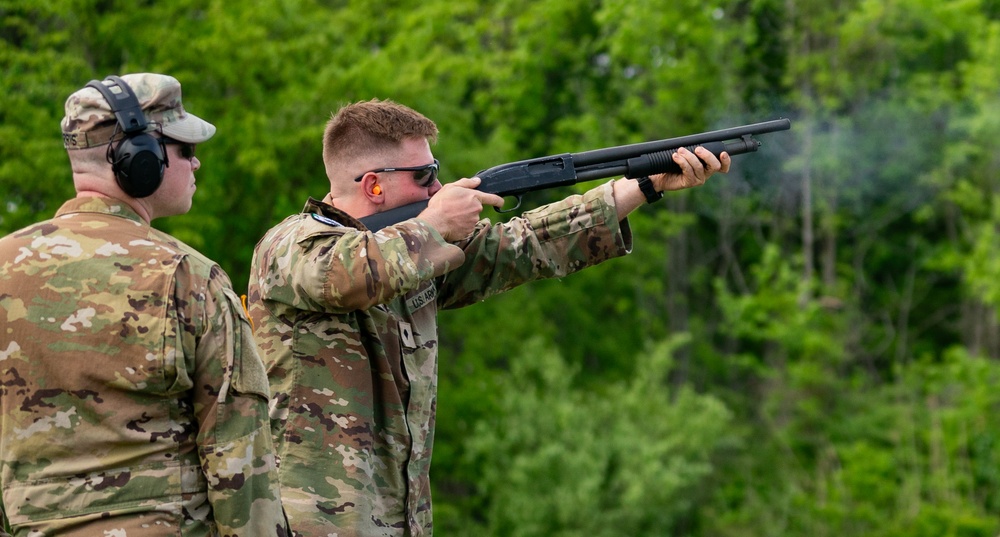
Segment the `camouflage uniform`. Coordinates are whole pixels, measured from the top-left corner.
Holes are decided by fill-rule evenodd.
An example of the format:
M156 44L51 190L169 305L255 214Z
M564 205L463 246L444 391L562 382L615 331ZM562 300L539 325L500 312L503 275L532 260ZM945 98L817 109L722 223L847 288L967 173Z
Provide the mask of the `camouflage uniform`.
M429 477L437 391L437 309L469 305L528 281L562 276L628 252L632 241L627 225L618 221L610 183L532 212L501 226L482 221L473 234L458 245L446 243L438 233L417 218L374 233L358 231L362 224L335 208L310 199L302 213L287 218L267 233L256 248L250 280L250 313L273 392L271 411L284 505L294 534L304 536L430 536L432 525Z
M16 536L115 536L287 535L286 523L280 504L272 444L266 425L268 387L263 366L255 350L251 329L227 275L215 263L174 238L150 227L127 205L110 198L77 198L65 203L54 218L0 238L0 384L3 502Z

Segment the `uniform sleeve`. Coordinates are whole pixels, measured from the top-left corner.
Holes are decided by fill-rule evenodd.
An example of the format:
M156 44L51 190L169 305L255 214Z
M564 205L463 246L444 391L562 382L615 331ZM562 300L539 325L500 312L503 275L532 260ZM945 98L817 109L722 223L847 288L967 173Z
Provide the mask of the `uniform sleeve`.
M268 385L263 364L256 351L250 326L224 272L215 265L208 281L200 286L195 282L178 282L178 289L188 289L189 296L183 298L202 304L200 321L187 325L196 327L197 348L194 369L194 410L198 423L196 437L202 469L208 483L208 498L213 510L215 522L221 535L258 536L288 535L286 519L281 505L276 465L267 416Z
M631 252L632 239L627 220L620 221L614 203L612 181L579 194L525 213L503 224L492 224L484 220L470 238L460 244L466 255L467 263L443 277L439 286L439 302L442 308L454 308L472 304L527 282L541 279L561 277Z
M298 215L273 229L256 249L253 273L256 280L251 286L259 290L259 298L252 292L251 299L277 302L302 310L338 314L367 309L378 304L385 304L397 296L415 289L424 282L452 270L464 262L465 256L461 249L447 242L431 227L417 218L374 232L347 227L333 227L313 220L307 215Z

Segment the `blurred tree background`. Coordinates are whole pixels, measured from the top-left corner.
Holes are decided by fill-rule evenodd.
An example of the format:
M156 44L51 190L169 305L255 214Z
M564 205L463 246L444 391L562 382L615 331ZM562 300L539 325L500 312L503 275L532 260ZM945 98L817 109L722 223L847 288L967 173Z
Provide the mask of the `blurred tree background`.
M793 119L793 131L764 135L762 152L734 158L733 170L698 189L676 193L630 217L636 237L634 254L564 279L534 283L473 307L443 313L438 434L432 477L438 533L451 536L762 536L996 537L1000 527L1000 217L1000 0L250 0L244 1L0 0L0 235L50 216L73 192L59 128L64 98L94 77L144 71L171 73L183 83L185 106L218 126L217 137L199 148L198 191L191 214L154 222L218 261L244 290L252 248L265 230L325 191L320 139L325 121L342 103L379 97L403 102L436 120L443 134L434 149L448 181L502 162L682 135L782 117ZM568 189L531 196L525 204L541 204L568 195Z

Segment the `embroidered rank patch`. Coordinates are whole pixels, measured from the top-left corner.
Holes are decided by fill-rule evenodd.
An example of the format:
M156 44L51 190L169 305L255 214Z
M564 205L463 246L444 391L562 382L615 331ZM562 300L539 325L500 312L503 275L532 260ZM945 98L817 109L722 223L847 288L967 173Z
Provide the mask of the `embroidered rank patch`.
M407 322L403 321L399 321L399 332L403 345L407 348L412 349L416 347L414 336L411 325Z

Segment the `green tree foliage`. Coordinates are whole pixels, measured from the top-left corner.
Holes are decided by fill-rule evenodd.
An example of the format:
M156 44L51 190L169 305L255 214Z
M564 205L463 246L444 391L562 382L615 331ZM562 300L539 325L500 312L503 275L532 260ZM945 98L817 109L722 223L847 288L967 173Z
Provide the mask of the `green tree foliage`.
M0 190L3 194L4 207L0 211L0 230L8 232L33 222L39 215L51 214L61 201L72 194L66 158L62 148L58 125L62 115L61 103L56 96L67 95L77 87L77 81L87 67L86 60L78 55L63 55L62 51L73 36L59 15L65 2L48 2L32 6L23 2L5 1L0 4L3 38L0 42L0 61L4 74L0 80Z
M492 387L500 396L496 414L480 422L469 445L469 454L484 471L479 486L491 499L484 533L495 535L546 536L593 535L655 535L667 528L680 527L691 518L706 488L704 479L713 472L713 458L736 440L729 432L731 414L719 400L685 388L672 393L667 377L671 367L671 343L658 344L637 357L637 375L627 382L613 382L593 391L573 388L575 372L554 350L545 348L538 339L531 339L510 365L510 372L499 377ZM683 429L672 426L684 420Z
M707 510L705 535L863 535L867 536L940 535L992 536L997 531L997 424L991 407L997 404L997 396L989 386L1000 370L994 362L955 349L946 353L943 363L933 359L911 366L894 382L876 386L846 381L806 366L793 366L764 400L762 425L767 432L755 452L730 461L740 469L726 493L715 496L721 503Z
M448 181L506 161L675 136L785 116L793 119L793 131L766 135L760 152L735 158L732 172L630 216L633 254L560 280L537 282L475 306L442 314L441 387L433 481L437 524L446 535L994 536L1000 533L1000 450L994 386L1000 354L1000 151L1000 0L714 0L531 0L291 0L128 2L117 0L0 0L0 234L51 215L73 190L58 127L65 97L90 79L129 72L167 72L182 80L186 107L219 126L216 138L199 147L198 191L191 214L154 222L218 260L239 288L245 288L251 250L264 230L328 189L319 152L322 129L331 112L349 101L386 97L414 107L438 122L442 138L434 148ZM524 208L566 196L567 190L525 196Z

